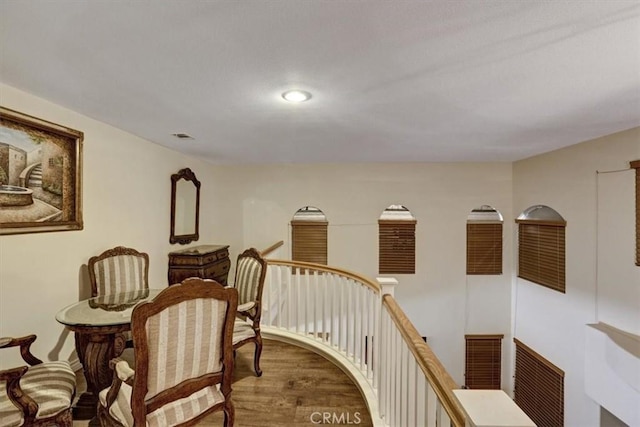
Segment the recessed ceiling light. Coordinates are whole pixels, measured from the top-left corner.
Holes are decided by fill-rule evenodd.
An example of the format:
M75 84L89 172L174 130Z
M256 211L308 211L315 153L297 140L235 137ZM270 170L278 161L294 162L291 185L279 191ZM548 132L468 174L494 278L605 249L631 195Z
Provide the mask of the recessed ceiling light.
M283 93L282 96L286 101L297 103L306 101L312 97L311 93L306 91L298 90L291 90Z

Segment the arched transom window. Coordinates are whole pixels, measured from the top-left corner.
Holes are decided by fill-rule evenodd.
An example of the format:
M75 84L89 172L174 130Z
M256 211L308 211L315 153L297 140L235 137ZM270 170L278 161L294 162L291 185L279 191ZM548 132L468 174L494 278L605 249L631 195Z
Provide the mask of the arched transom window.
M318 208L311 206L305 206L297 211L294 215L291 222L292 230L292 260L297 261L310 262L327 265L327 234L328 222L324 213Z
M565 293L565 234L566 222L560 214L548 206L536 205L525 210L515 221L519 224L518 235L518 277L525 279L560 292Z
M390 205L383 212L379 219L379 274L415 274L415 238L416 220L409 210L405 206L399 205Z
M503 220L502 216L497 210L490 206L486 205L482 205L481 207L473 209L468 216L467 223L467 275L497 275L502 273Z

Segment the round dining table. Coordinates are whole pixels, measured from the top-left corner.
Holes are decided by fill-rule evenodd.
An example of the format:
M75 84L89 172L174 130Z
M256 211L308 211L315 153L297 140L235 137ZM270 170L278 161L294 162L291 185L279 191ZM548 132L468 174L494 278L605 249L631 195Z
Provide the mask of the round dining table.
M141 303L152 299L162 291L162 289L143 289L134 291L110 294L79 301L64 308L56 314L56 320L75 333L75 339L76 351L83 366L85 376L87 383L87 390L79 399L74 408L74 419L93 419L90 425L94 425L99 392L110 386L113 378L113 373L109 366L110 360L121 355L126 346L125 332L130 331L131 327L131 316L134 308Z

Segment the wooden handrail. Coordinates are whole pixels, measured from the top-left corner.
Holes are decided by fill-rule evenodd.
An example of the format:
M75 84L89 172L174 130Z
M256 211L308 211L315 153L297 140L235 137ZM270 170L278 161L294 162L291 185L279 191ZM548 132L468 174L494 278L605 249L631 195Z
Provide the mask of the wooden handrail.
M463 410L459 405L452 391L459 388L455 382L430 348L423 340L414 326L392 296L387 294L383 296L383 304L387 309L389 314L416 360L451 419L452 423L455 427L465 427L465 418Z
M268 247L260 252L261 256L265 257L278 248L284 245L284 241L282 240L281 240L277 242Z
M356 273L346 270L338 268L326 266L326 265L307 262L286 260L268 259L267 262L269 264L293 267L302 269L317 270L323 272L337 274L354 280L362 283L373 290L377 293L380 293L381 289L379 284L370 279Z

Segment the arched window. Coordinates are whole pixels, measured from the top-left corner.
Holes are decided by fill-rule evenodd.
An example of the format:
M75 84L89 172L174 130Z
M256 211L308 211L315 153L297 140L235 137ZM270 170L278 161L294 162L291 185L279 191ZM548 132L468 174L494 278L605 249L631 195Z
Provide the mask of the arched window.
M536 205L525 210L516 220L519 225L519 238L518 277L525 279L560 292L565 293L565 234L566 222L560 214L548 206Z
M327 234L328 222L325 215L320 209L310 206L305 206L295 213L291 222L292 230L292 260L297 261L310 262L327 265Z
M414 217L408 209L401 205L390 205L383 212L379 220L379 274L415 274L415 235L416 221Z
M502 251L503 219L501 214L490 206L484 205L480 207L472 210L467 219L467 275L493 275L502 274Z

